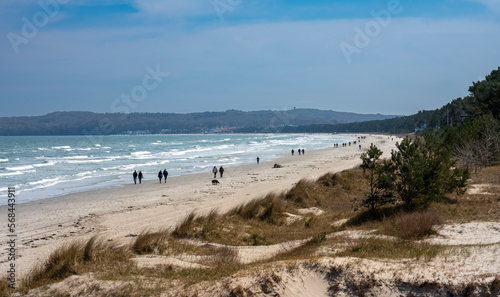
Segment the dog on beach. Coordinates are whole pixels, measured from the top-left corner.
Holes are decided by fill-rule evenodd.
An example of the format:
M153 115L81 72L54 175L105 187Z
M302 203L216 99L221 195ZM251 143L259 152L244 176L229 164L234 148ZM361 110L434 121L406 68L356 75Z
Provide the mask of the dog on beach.
M218 185L220 183L217 179L213 179L212 181L212 185Z

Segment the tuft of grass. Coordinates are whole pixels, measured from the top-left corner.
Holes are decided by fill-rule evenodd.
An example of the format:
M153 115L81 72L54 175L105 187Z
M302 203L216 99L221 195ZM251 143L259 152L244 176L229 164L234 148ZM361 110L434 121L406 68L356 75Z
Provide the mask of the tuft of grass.
M104 268L114 267L116 268L130 265L129 261L130 255L124 247L115 247L100 241L94 236L86 242L76 241L58 248L51 253L47 260L36 266L32 269L22 281L21 287L25 290L59 281L69 276L92 271L99 267Z
M253 199L245 204L238 206L234 208L227 213L230 215L236 215L242 218L242 219L249 220L255 218L259 214L260 208L260 202L264 199Z
M346 224L348 226L358 226L370 222L381 222L389 218L394 216L402 211L400 206L387 206L374 209L367 209L357 214L349 219Z
M407 240L411 239L416 240L421 239L429 235L435 234L438 226L442 224L441 213L435 210L422 211L409 213L403 212L399 213L396 217L390 220L386 220L382 231L385 234L395 236L402 239Z
M32 288L36 286L61 280L72 275L77 274L76 264L80 262L83 262L85 246L78 242L74 242L70 244L59 248L52 252L48 259L43 263L33 268L32 270L23 281L23 285L28 288Z
M2 275L4 276L0 278L0 296L9 296L13 291L13 289L9 288L9 284L7 279L7 275Z
M217 211L218 210L212 209L211 209L209 213L203 219L204 222L201 229L201 234L200 234L202 238L210 238L214 232L217 225L217 222L220 216Z
M168 246L167 241L170 236L167 228L166 230L162 230L157 232L146 231L142 232L138 235L134 241L131 246L131 250L135 253L139 255L150 254L162 254L166 250Z
M214 248L214 253L212 257L213 263L214 263L218 266L223 266L233 264L237 264L238 262L238 251L230 247L225 246L221 247L220 247Z
M171 235L177 238L185 238L189 236L192 232L193 227L197 216L195 212L196 211L192 211L188 216L187 215L181 223L176 226Z
M326 232L321 232L321 233L315 236L306 243L306 244L311 245L316 245L320 244L326 240Z
M283 222L283 212L286 206L285 202L278 196L275 194L269 194L261 199L254 199L247 203L234 208L228 212L229 215L235 215L240 217L246 220L250 220L254 219L276 225L281 225Z
M307 208L308 207L320 206L324 204L324 194L321 186L312 181L302 179L290 190L285 194L285 199L293 202L299 206Z
M338 256L347 256L365 258L403 259L406 258L423 259L428 261L437 256L443 249L442 247L425 243L403 240L396 240L396 241L372 237L370 238L365 238L351 242L348 249L338 254Z

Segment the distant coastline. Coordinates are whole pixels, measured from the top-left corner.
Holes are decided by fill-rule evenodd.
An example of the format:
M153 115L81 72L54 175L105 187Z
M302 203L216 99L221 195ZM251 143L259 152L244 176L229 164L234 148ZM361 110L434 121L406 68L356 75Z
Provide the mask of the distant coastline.
M175 113L99 113L75 111L71 112L55 112L42 116L0 117L0 136L71 135L90 135L139 134L174 134L217 133L281 133L285 127L293 127L318 124L325 125L335 125L343 123L349 123L376 120L382 120L397 117L396 115L362 114L312 109L293 109L282 111L248 111L228 110L224 112L210 112L179 114Z

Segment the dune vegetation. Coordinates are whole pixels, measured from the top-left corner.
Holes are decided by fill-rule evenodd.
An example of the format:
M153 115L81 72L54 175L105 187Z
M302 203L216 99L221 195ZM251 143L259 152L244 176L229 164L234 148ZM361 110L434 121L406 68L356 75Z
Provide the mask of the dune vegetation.
M471 184L492 183L488 189L489 195L467 193L463 195L452 193L434 200L425 209L409 212L401 202L382 206L375 209L365 208L355 210L356 201L366 199L370 183L369 177L360 167L335 174L327 174L314 181L302 180L290 189L279 194L271 194L239 206L226 213L219 213L214 210L205 215L190 214L171 229L145 230L128 246L116 246L95 236L86 242L77 242L57 248L46 261L37 265L23 281L17 293L44 294L65 296L71 294L53 285L72 276L79 276L91 279L86 286L82 286L80 294L100 296L132 296L159 295L166 292L189 292L182 289L204 282L220 281L234 274L267 267L273 263L283 263L294 266L301 261L312 263L320 257L350 257L387 260L420 259L426 261L450 251L450 247L428 243L421 240L439 232L439 226L444 222L465 222L485 220L500 222L500 190L497 179L500 174L500 166L493 166L473 174ZM250 247L271 247L280 244L284 247L276 252L270 250L265 258L246 256L241 250ZM159 260L155 265L141 265L143 258ZM173 259L197 265L180 265L165 259ZM9 292L4 281L1 292L4 296ZM294 242L288 249L286 243ZM360 236L348 236L354 232Z

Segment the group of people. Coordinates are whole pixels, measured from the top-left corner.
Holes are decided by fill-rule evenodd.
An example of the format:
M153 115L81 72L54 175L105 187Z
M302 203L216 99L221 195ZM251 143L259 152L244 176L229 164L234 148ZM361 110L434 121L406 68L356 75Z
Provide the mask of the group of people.
M342 143L342 147L352 146L350 145L353 144L355 145L358 142L356 141L352 141L354 142ZM358 137L359 142L361 142L360 138L361 139L365 139L367 137L363 136L362 137ZM339 145L337 142L335 145L334 143L334 148L338 148L339 146ZM361 144L358 145L359 149L360 151L361 149Z
M136 184L138 179L140 184L142 183L142 179L144 178L142 171L136 172L138 171L134 170L133 175L134 184ZM161 183L163 178L164 178L165 183L166 183L168 175L168 171L165 169L162 171L161 169L158 173L159 182Z
M159 182L162 183L162 179L164 179L165 184L167 182L168 172L165 168L163 171L161 169L158 173ZM220 178L224 177L223 176L224 170L223 166L220 166L218 169L215 165L212 170L213 175L214 173L214 178L216 178L218 173L220 174ZM136 170L134 170L133 175L134 183L136 184L137 183L137 179L139 179L139 183L141 183L143 178L143 174L140 170L138 174ZM351 146L351 144L356 144L356 140L355 142L342 143L342 147L344 147ZM299 148L297 151L299 155L305 155L305 150ZM335 149L336 148L340 147L338 143L334 144ZM260 160L259 156L255 159L257 160L257 164L259 164ZM295 152L293 148L291 151L291 155L293 156ZM361 151L361 144L359 144L359 148ZM357 139L363 139L361 138L357 137L359 138Z
M158 173L158 176L160 184L161 184L162 180L163 177L166 184L167 181L168 173L168 172L165 168L162 173L161 169Z
M137 179L139 179L139 183L141 184L143 178L143 174L140 170L138 174L136 170L134 170L133 175L134 184L138 183L137 182Z
M305 155L305 150L303 149L298 148L300 149L297 150L299 155ZM291 155L293 156L295 152L293 148L291 151Z
M216 166L214 166L212 170L213 175L214 173L214 178L216 178L217 174L218 171L220 175L220 178L224 177L223 176L224 170L223 166L220 166L220 167L218 170Z
M162 183L162 179L164 179L165 184L167 182L168 172L165 168L163 171L161 169L158 173L159 182ZM140 184L142 181L143 177L144 177L142 172L140 170L137 174L137 172L138 171L134 170L133 175L134 184L136 184L138 179ZM214 166L212 170L213 175L214 173L214 178L216 178L218 173L220 174L220 178L222 178L223 177L224 169L222 165L218 170L217 166ZM355 144L358 142L354 141L353 142L343 143L342 142L342 147L344 147L351 146L351 144ZM297 151L299 155L305 155L305 150L299 148ZM358 137L358 141L361 142L361 139L365 139L367 137L365 136L361 136L363 137ZM257 164L259 164L260 160L259 156L255 159L257 160ZM339 145L337 142L334 146L334 147L338 149ZM292 156L293 156L295 152L293 148L291 151ZM361 150L361 144L359 144L359 150Z

